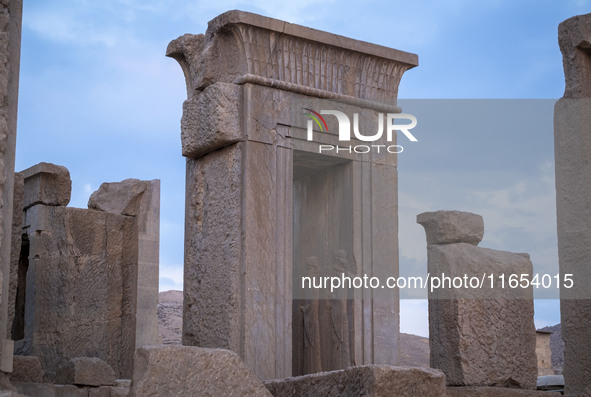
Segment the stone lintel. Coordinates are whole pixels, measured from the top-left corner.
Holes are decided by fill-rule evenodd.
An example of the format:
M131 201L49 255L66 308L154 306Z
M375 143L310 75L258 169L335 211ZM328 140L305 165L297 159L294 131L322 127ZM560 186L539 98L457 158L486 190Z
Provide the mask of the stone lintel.
M418 66L418 56L415 54L375 44L342 36L319 30L248 12L237 10L230 10L218 16L209 22L206 37L214 36L218 31L223 29L230 25L243 24L264 29L281 34L296 36L301 38L351 51L355 51L407 64L411 67Z
M246 12L234 10L222 14L211 21L205 35L183 35L169 44L166 55L175 59L181 64L187 80L188 97L216 82L238 82L248 74L248 82L256 82L255 76L263 77L260 83L273 86L277 83L286 83L311 89L310 94L318 94L315 90L324 91L395 106L398 87L403 72L418 65L418 56L414 54L329 33Z

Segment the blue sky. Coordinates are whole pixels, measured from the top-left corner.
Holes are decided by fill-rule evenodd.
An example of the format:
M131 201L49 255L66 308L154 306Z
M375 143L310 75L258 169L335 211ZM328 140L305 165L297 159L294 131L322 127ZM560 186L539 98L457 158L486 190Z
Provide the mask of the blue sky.
M557 25L564 19L589 12L591 1L575 0L554 1L466 0L428 1L303 1L281 3L269 0L207 2L180 0L62 0L58 2L24 0L16 170L21 170L44 160L69 167L73 183L71 206L85 207L89 196L102 183L132 178L161 180L161 290L182 288L184 192L184 162L180 149L180 127L181 105L186 96L184 77L177 63L163 55L169 41L185 33L204 33L208 21L226 10L240 9L419 54L420 66L405 73L400 88L399 98L558 99L564 88L561 56L557 42ZM400 156L400 227L401 265L425 264L426 254L423 230L413 223L417 213L437 209L469 210L484 215L486 230L483 246L530 253L535 266L549 267L556 264L552 129L543 126L514 130L498 128L498 140L505 143L503 150L491 148L498 142L494 133L475 124L472 133L451 131L435 136L423 135L423 140ZM402 301L402 330L425 335L427 322L425 301ZM544 301L536 305L537 325L553 324L560 321L556 301ZM551 120L551 106L540 104L541 120ZM495 123L495 118L481 122L489 126Z

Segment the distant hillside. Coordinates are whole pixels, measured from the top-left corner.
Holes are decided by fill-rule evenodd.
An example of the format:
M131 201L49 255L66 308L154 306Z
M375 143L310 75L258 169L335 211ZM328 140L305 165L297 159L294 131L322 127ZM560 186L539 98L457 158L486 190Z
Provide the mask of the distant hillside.
M157 312L159 327L159 338L161 343L167 345L180 345L182 338L182 322L183 300L183 292L172 290L159 293L159 300Z
M429 367L430 355L429 344L429 340L430 339L412 334L400 333L400 365L407 366Z

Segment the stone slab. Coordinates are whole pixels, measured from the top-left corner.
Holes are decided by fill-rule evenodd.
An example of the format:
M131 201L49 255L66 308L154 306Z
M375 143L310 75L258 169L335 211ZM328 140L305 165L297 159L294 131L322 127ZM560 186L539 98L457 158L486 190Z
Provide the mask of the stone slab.
M37 204L41 204L55 206L67 206L70 200L71 190L71 183L69 170L65 167L49 163L43 162L19 172L24 176L24 208L25 210Z
M537 360L535 352L536 338L534 322L533 292L531 288L520 290L513 300L509 291L500 289L474 290L469 289L456 291L452 288L444 294L430 294L429 309L430 342L431 350L431 366L440 369L446 374L448 385L518 387L535 390L537 373ZM528 258L516 254L476 247L470 244L428 245L429 272L431 276L475 274L486 272L490 274L532 274L532 265ZM483 297L478 294L488 292Z
M40 383L44 381L44 372L38 357L34 356L21 356L15 355L13 358L13 371L10 375L10 380L13 382L33 382Z
M0 364L0 368L5 372L12 372L13 366L13 355L12 353L14 350L14 341L10 339L4 339L6 340L0 341L0 345L3 352L11 352L10 354L3 354L1 358Z
M559 392L548 392L532 390L523 390L511 388L493 387L477 387L470 386L466 387L447 387L447 397L553 397L553 396L557 397L561 395Z
M16 389L22 394L15 394L11 396L44 397L127 397L129 392L129 388L112 386L90 387L79 387L72 385L61 385L46 383L15 382Z
M432 244L467 243L477 245L482 240L484 232L484 224L482 216L468 212L454 211L437 211L435 212L427 212L417 215L417 223L421 224L425 229L427 237L427 243Z
M102 183L98 190L92 193L89 199L88 208L94 210L129 216L137 216L139 212L143 194L148 187L149 181L141 181L137 179L127 179L121 182L107 183Z
M107 386L114 385L116 378L115 373L111 367L104 361L96 357L76 357L59 367L56 374L56 383L61 384L70 384L84 386Z
M240 122L240 113L239 108L242 97L242 89L238 84L216 83L207 87L183 103L183 114L181 120L181 132L182 154L186 157L196 158L210 151L215 150L241 140L245 138Z
M220 396L270 396L270 393L235 353L220 349L208 349L185 346L152 346L140 348L136 351L134 373L129 397L158 396L173 396L194 395L215 397Z
M384 365L367 365L348 368L343 370L326 372L278 380L266 381L265 385L272 395L278 397L314 397L318 396L329 397L354 396L380 397L403 396L439 397L446 395L445 376L442 372L431 368L399 367Z
M117 394L119 392L118 388L105 386L97 387L78 387L74 385L64 385L45 383L14 382L18 392L28 397L111 397L123 397L127 394Z
M428 269L430 276L436 276L445 281L437 288L429 286L430 298L445 299L455 299L459 298L474 299L533 299L533 291L530 287L526 288L510 288L514 283L509 284L509 278L511 274L518 274L517 279L522 274L531 276L533 272L533 265L527 254L516 253L480 247L467 243L458 243L454 244L431 244L427 246L428 258ZM449 279L458 277L464 279L465 275L467 281L461 283L456 279L455 284ZM504 279L500 276L505 275Z

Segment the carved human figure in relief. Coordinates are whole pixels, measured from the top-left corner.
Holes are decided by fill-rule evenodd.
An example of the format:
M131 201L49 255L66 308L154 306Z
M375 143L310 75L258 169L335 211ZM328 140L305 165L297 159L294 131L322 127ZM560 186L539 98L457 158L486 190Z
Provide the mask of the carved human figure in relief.
M300 309L303 321L303 349L304 349L302 370L304 374L316 373L322 371L321 354L321 340L320 333L319 310L318 292L312 288L310 299L304 300L302 305L300 305ZM315 277L319 276L319 262L317 257L312 256L306 259L305 266L306 276Z
M346 289L339 292L337 296L333 299L326 301L328 310L328 322L329 328L328 333L329 346L328 344L329 351L325 350L329 358L329 366L326 370L333 370L345 368L354 365L353 338L354 327L353 324L353 303L351 295L352 291ZM354 276L351 271L345 250L337 250L334 254L332 263L331 276L341 278L343 274L350 277Z

